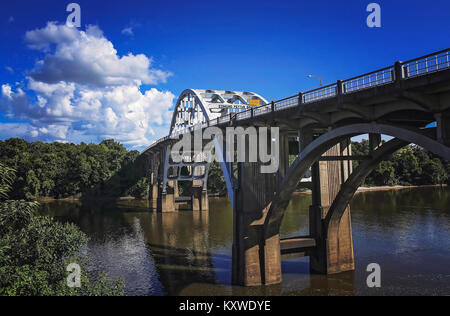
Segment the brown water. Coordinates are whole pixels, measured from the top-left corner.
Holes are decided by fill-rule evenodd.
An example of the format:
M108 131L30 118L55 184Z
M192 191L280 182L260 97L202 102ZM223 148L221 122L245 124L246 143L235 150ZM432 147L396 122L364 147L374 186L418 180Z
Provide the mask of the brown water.
M231 286L232 213L230 204L227 199L210 199L210 213L194 213L189 211L167 214L152 213L146 210L146 202L131 201L114 203L110 202L52 202L42 206L42 213L53 216L63 222L68 221L77 224L91 239L84 251L91 260L91 269L107 271L110 276L124 276L127 286L126 291L127 295L450 295L450 188L423 188L398 191L370 192L357 195L351 204L356 264L356 271L333 276L309 275L309 258L291 259L282 263L283 284L273 286L249 288ZM282 232L283 238L308 234L308 207L312 201L309 195L295 195L283 221ZM381 267L382 286L378 289L369 289L366 284L366 266L371 263L378 263Z

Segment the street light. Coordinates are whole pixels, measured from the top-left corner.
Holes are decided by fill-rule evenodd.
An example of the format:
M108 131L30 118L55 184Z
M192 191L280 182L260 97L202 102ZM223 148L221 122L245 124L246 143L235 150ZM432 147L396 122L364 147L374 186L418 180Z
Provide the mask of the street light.
M315 78L319 80L320 82L320 87L324 86L323 85L322 78L314 75L309 75L306 77L311 78Z

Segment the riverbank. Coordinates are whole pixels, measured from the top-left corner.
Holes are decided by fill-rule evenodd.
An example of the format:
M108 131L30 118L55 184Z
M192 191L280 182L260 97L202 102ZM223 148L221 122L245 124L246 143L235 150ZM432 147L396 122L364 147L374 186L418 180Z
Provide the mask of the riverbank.
M422 188L431 188L446 187L449 185L446 184L442 185L433 185L411 186L399 186L401 185L394 186L390 186L368 187L360 187L357 191L357 195L358 193L371 192L394 191L409 189ZM298 194L311 195L312 191L309 190L301 192L299 191L294 192L294 194Z
M88 200L117 201L123 201L138 200L135 198L130 196L126 197L121 197L117 198L111 197L106 197L87 197L85 198L71 197L59 199L48 197L39 198L35 201L42 203L47 203L56 201L71 202L76 202L82 200ZM367 187L360 187L356 193L372 192L391 191L396 191L400 190L420 188L441 187L445 187L449 186L445 184L443 185L433 185L411 186L399 186L401 185L393 186ZM293 194L300 195L310 195L313 193L309 190L305 191L297 191ZM224 197L215 194L211 194L208 198L214 199Z

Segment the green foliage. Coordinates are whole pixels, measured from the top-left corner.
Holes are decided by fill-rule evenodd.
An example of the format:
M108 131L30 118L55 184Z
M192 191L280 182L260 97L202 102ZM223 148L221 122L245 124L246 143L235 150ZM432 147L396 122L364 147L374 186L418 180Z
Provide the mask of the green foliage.
M12 193L11 198L32 200L41 197L63 198L68 197L77 197L93 195L98 196L117 196L124 195L129 188L136 184L137 180L142 178L142 165L134 163L139 154L136 150L128 152L123 145L112 140L105 140L98 145L81 143L80 145L55 143L51 144L39 142L28 143L20 139L9 139L0 143L0 162L11 168L17 170L17 177L12 185Z
M149 185L148 180L147 178L143 178L140 180L132 187L127 191L127 195L134 197L138 199L143 199L147 197L149 193Z
M88 241L87 236L76 226L72 224L63 224L55 221L49 217L38 216L37 211L39 204L35 202L5 200L14 178L14 171L0 163L0 190L1 194L0 209L0 295L26 296L31 295L122 295L124 286L122 280L110 280L103 274L97 276L90 274L86 268L86 259L79 255L80 250ZM65 269L70 262L78 263L82 268L82 288L69 288L66 283L67 273Z
M450 163L443 160L422 148L415 146L407 146L397 152L389 159L380 163L377 167L365 180L365 184L370 186L397 185L432 185L449 183ZM363 156L369 154L369 143L366 139L359 143L352 143L352 149L353 155L359 155ZM356 161L354 168L359 164Z
M394 163L391 161L382 161L377 167L373 173L371 178L368 179L373 179L373 184L376 186L383 186L385 185L392 186L397 184L397 180L395 174L395 170Z
M210 166L208 178L208 190L210 193L217 194L223 196L227 194L227 189L225 180L221 167L218 162L213 162Z

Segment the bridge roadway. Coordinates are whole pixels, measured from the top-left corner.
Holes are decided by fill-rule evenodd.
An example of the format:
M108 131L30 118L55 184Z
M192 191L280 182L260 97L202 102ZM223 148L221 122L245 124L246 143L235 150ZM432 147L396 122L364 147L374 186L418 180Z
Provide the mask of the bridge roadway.
M164 212L177 210L179 202L189 202L194 211L208 211L207 186L209 163L194 162L189 157L177 164L170 160L169 149L182 135L191 134L200 129L255 126L280 127L280 168L275 174L261 174L260 163L245 162L234 164L225 162L221 164L234 212L233 283L247 286L281 283L281 259L294 256L309 255L311 272L331 274L354 270L354 257L349 202L362 182L378 164L396 151L411 143L424 147L442 158L450 160L450 49L404 62L397 62L393 65L376 71L273 102L268 102L258 94L247 92L204 90L186 90L181 94L174 112L170 135L156 142L141 153L146 158L150 189L149 197L155 210ZM313 202L310 211L310 234L280 241L280 225L292 194L301 181L301 185L313 191ZM365 134L369 134L370 154L363 157L352 156L350 138ZM177 185L181 180L192 183L191 197L180 199ZM311 180L302 182L309 170L313 170ZM216 150L223 154L224 145L216 143ZM381 135L393 137L389 142L382 142ZM357 168L353 169L352 160L362 161ZM296 160L289 165L289 155L296 155ZM256 108L250 104L263 104Z

